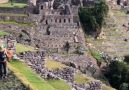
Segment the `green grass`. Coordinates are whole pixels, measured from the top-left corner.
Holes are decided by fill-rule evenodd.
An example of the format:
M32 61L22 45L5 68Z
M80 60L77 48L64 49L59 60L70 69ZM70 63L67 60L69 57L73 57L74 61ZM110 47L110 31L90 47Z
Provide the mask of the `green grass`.
M27 14L19 14L7 13L0 13L0 15L9 16L27 16Z
M106 84L102 84L102 90L117 90L113 88L105 85Z
M100 55L98 51L96 51L90 50L91 55L99 62L103 62L104 60Z
M49 59L50 58L46 58L46 67L51 70L59 69L67 67L67 66L59 62L54 61Z
M20 53L26 51L35 51L33 47L29 47L21 44L19 43L17 43L16 46L16 53Z
M16 6L16 7L23 8L26 6L27 6L27 4L21 3L13 3L13 4L12 6L10 2L7 3L1 4L0 3L0 7L9 7L10 8L11 7L12 8Z
M51 80L47 80L47 82L57 90L71 90L71 86L65 82L61 80L55 79Z
M0 21L0 24L13 24L24 27L35 27L35 25L30 23L17 22L13 21Z
M13 60L13 61L9 63L20 72L29 82L39 90L56 90L44 80L40 77L39 76L38 74L37 74L33 71L23 62L21 62L17 60Z
M0 31L0 36L8 35L8 33L3 31Z
M95 81L93 78L87 77L79 73L75 73L75 83L80 84L87 83L93 81Z

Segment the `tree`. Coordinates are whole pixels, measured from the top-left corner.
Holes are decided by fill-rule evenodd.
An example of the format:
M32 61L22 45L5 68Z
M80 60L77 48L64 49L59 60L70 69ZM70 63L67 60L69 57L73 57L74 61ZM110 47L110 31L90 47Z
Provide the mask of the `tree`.
M95 7L93 8L80 8L79 13L80 20L82 24L83 28L84 26L85 32L89 32L100 31L102 27L102 24L104 20L104 18L107 14L109 9L107 4L102 0L100 0L99 3L95 4Z
M118 90L129 90L129 84L127 83L122 83L119 88Z
M124 57L124 61L129 64L129 55L127 55Z
M13 0L10 0L11 4L12 6L13 4Z
M70 46L69 42L65 42L67 43L64 45L64 49L68 54L70 47Z
M119 86L123 84L121 83L129 83L129 66L125 63L117 61L115 61L111 62L111 64L109 66L108 70L105 74L105 78L106 76L107 78L109 81L109 82L114 88L118 89L121 87Z

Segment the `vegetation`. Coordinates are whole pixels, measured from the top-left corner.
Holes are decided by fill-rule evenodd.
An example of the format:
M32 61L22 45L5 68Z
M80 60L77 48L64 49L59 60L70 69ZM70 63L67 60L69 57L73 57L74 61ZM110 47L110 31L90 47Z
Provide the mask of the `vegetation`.
M71 86L69 85L65 82L61 80L57 79L52 79L54 80L47 80L49 84L55 88L57 90L71 90Z
M3 31L0 31L0 36L8 35L8 33Z
M129 55L127 55L124 57L124 61L129 64Z
M104 60L100 55L98 51L96 51L90 50L91 55L100 63L104 61Z
M67 67L67 66L59 62L54 61L49 59L50 58L46 58L46 67L51 70L54 70L60 68L58 69L63 68Z
M111 64L109 66L108 70L105 74L105 75L109 81L110 84L115 88L119 90L129 90L129 65L125 64L127 63L116 61L115 61L111 62Z
M0 24L15 24L19 26L26 27L34 27L34 24L28 23L19 22L11 21L0 21Z
M7 13L0 13L0 15L9 16L27 16L27 14L19 14Z
M113 88L105 85L106 84L102 84L102 90L117 90Z
M31 85L35 87L39 90L56 90L44 80L40 77L39 76L38 74L37 74L33 71L23 62L21 62L17 60L12 60L14 61L10 62L10 65L14 67L14 69L15 67L17 71L23 75L18 77L23 77L27 79L27 80ZM34 90L36 90L35 88Z
M20 53L26 51L35 51L33 47L29 47L21 44L19 43L17 43L16 46L16 53Z
M75 73L75 83L80 84L90 82L95 80L89 77L87 77L79 73Z
M94 8L80 8L79 14L80 20L85 30L85 32L89 32L98 31L99 32L101 30L103 21L104 21L104 17L107 15L108 11L108 5L106 5L106 3L102 0L100 0L99 3L96 4Z
M9 3L0 4L0 7L13 7L11 8L16 7L23 8L27 6L27 4L21 3L14 3L12 4L11 2L7 2Z

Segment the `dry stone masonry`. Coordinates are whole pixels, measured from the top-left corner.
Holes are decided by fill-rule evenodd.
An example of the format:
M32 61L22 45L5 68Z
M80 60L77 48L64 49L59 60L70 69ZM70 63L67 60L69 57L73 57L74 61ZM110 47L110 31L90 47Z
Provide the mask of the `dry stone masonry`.
M25 52L24 52L21 54L23 59L24 59L27 64L37 73L42 77L48 79L60 79L65 81L71 84L75 90L102 90L101 87L101 82L99 81L95 81L84 84L75 84L74 79L75 70L72 68L67 67L65 68L53 70L50 70L46 69L45 62L46 62L45 59L45 53L44 51L30 52L32 51L27 51Z

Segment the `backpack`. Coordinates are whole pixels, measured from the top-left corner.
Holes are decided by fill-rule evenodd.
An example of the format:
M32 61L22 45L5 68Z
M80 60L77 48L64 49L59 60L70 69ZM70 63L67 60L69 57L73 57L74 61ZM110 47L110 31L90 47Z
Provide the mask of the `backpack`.
M7 56L4 51L2 52L0 52L0 61L4 61L7 57Z

